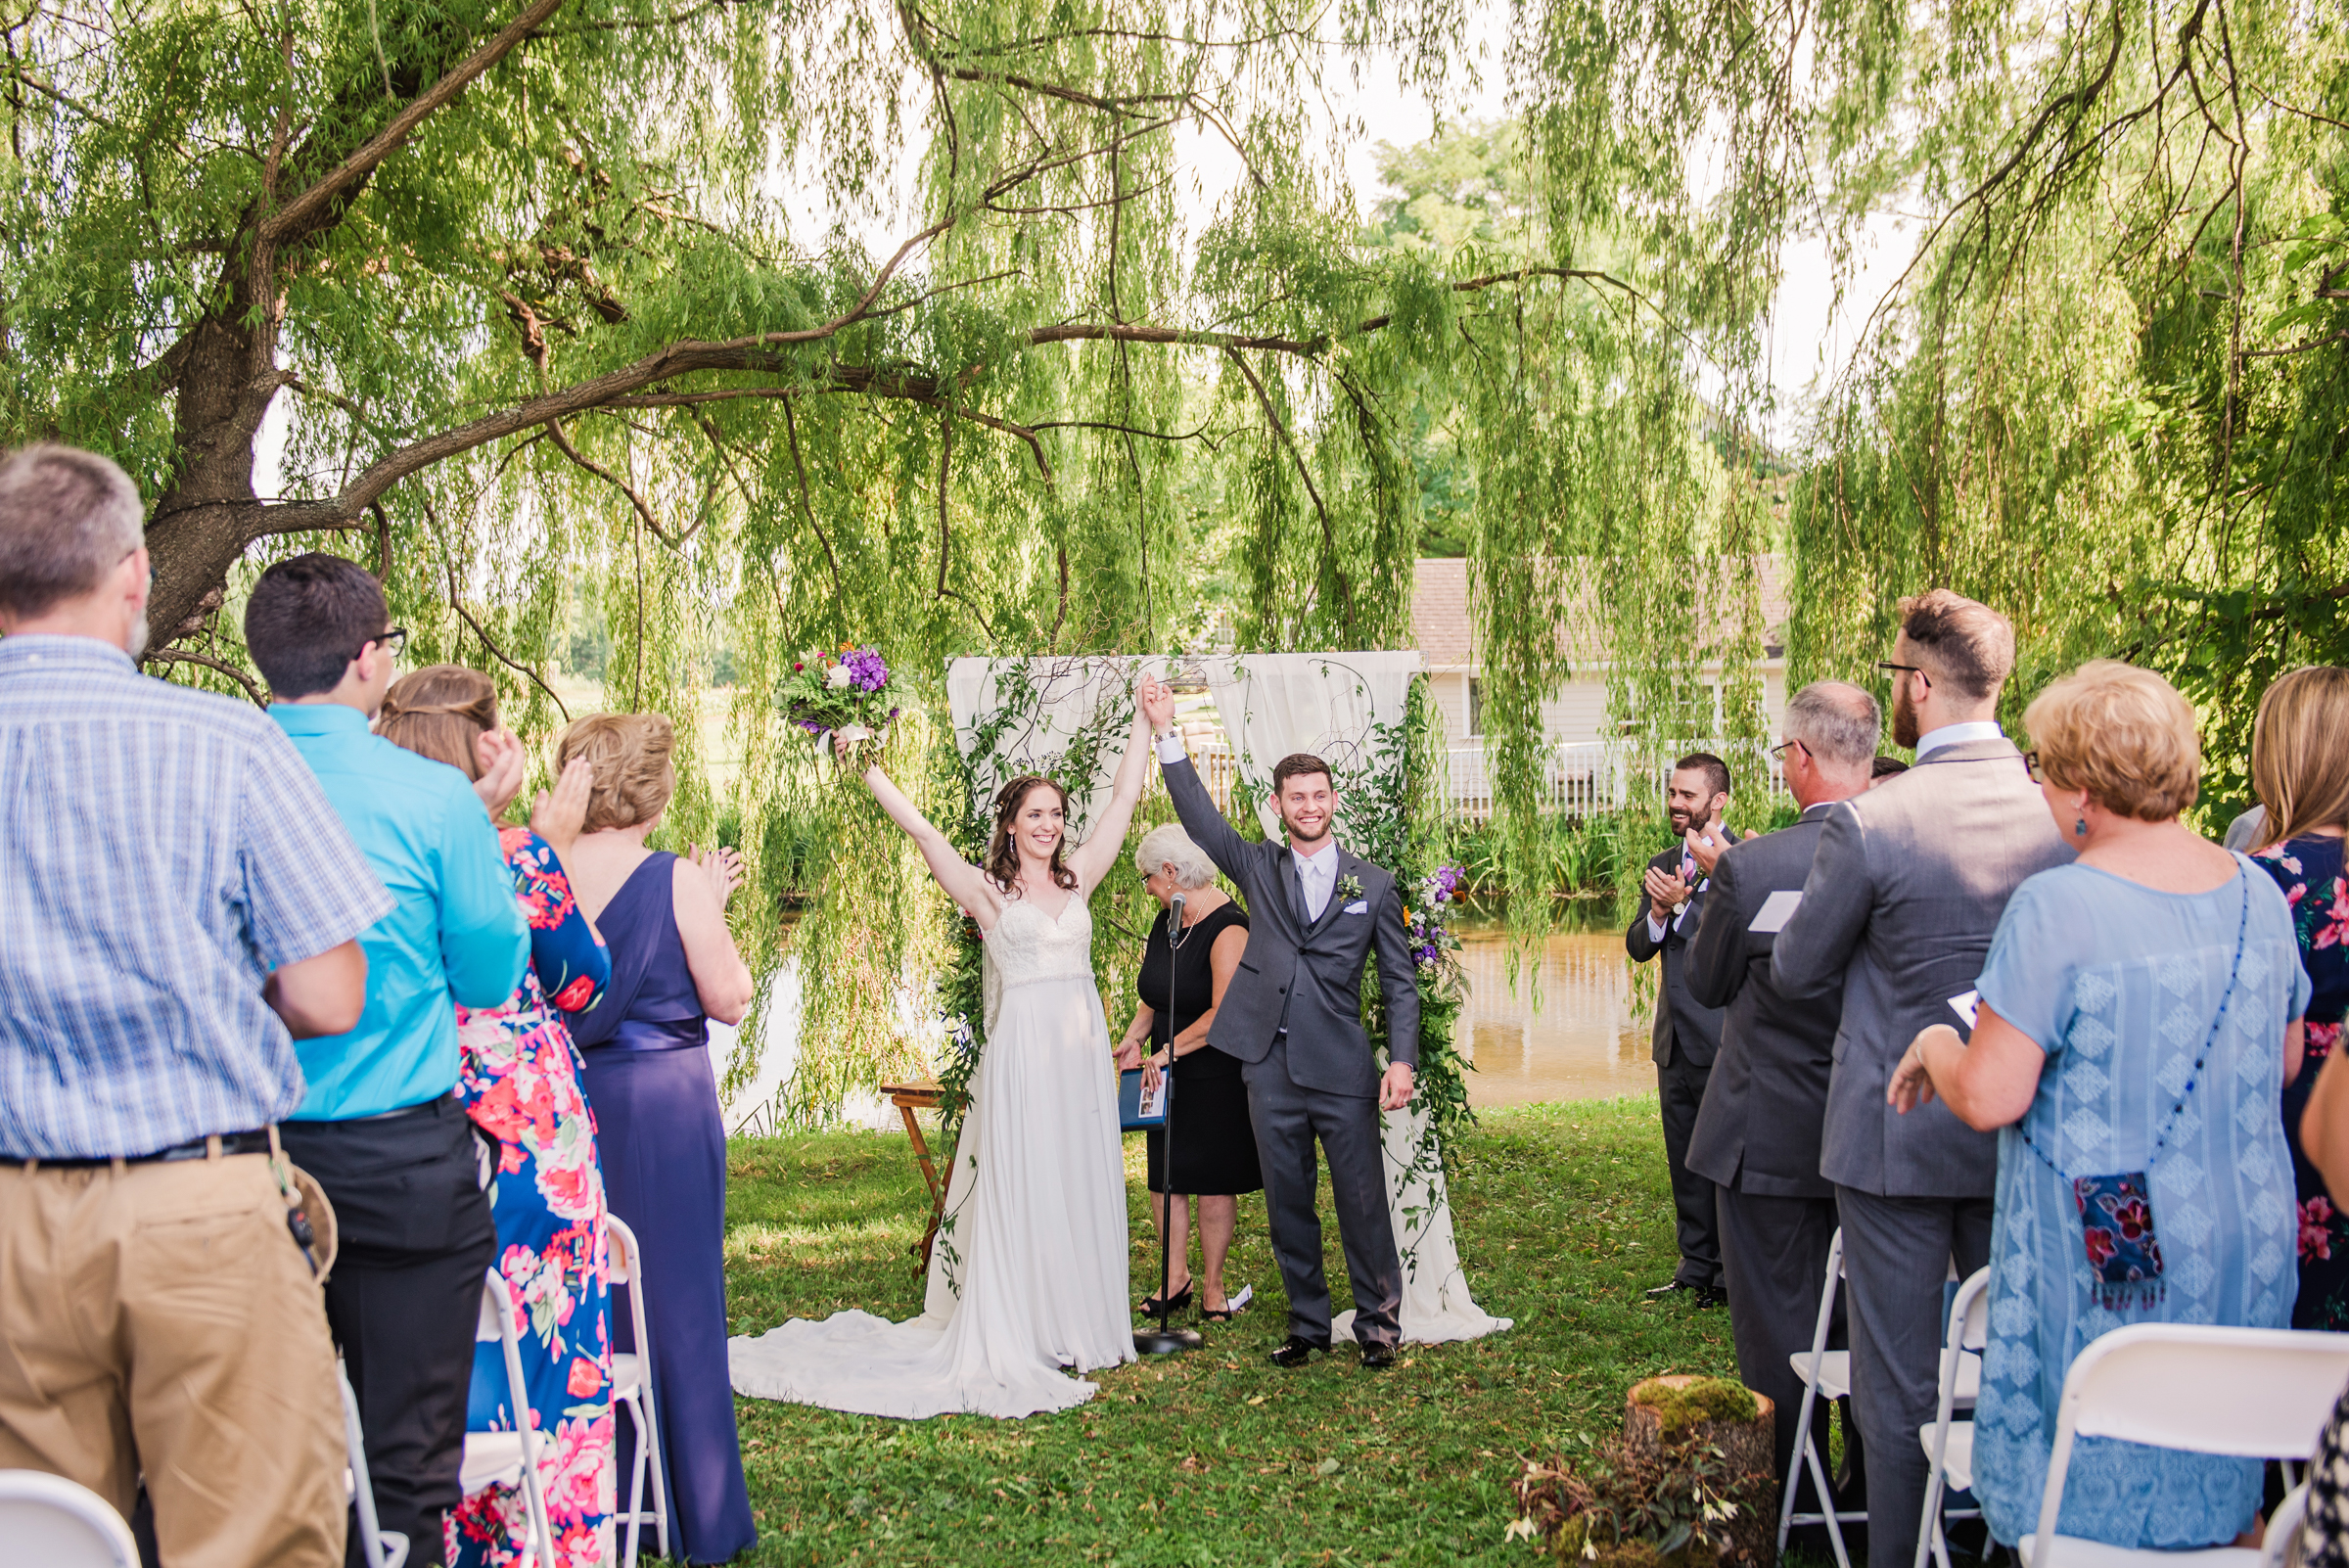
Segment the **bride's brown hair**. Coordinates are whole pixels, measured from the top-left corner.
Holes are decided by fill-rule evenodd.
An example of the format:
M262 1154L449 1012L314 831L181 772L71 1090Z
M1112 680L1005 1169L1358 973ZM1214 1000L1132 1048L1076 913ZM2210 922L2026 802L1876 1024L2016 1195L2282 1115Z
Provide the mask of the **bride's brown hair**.
M994 828L982 870L1007 893L1015 887L1021 868L1017 847L1013 840L1013 825L1029 794L1038 788L1051 789L1058 797L1065 816L1062 837L1055 843L1050 862L1050 877L1055 886L1075 892L1078 886L1077 875L1062 862L1068 839L1066 830L1067 793L1057 782L1039 775L1024 775L1009 782L999 791L994 804Z

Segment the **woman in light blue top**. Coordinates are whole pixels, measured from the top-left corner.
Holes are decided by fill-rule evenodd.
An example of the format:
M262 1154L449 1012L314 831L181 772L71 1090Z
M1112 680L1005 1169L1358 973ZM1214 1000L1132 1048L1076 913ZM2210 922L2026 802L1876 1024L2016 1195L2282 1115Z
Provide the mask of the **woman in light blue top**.
M2192 713L2159 675L2101 660L2050 686L2024 715L2036 750L2026 760L2078 861L2032 876L2013 895L1993 937L1970 1045L1941 1025L1920 1034L1893 1078L1887 1096L1902 1111L1938 1093L1968 1126L2001 1130L1984 1376L1975 1414L1974 1486L1994 1537L2010 1545L2036 1530L2065 1372L2090 1341L2133 1321L2288 1327L2296 1288L2294 1176L2275 1106L2298 1067L2308 992L2286 904L2271 879L2178 821L2195 795L2200 761ZM2228 1544L2258 1523L2261 1463L2082 1438L2071 1454L2057 1531L2129 1548L2189 1548Z

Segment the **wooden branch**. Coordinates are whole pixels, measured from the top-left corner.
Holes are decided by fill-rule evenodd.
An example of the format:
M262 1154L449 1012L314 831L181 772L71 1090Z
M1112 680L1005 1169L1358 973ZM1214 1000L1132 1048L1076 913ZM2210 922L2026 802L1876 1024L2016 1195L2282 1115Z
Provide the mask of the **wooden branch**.
M627 498L648 529L666 545L672 544L640 493L624 480L581 455L566 438L559 422L549 421L545 433L560 452L576 466L621 490Z
M835 589L836 601L845 606L846 598L836 555L829 539L812 510L811 491L797 434L792 402L787 396L783 404L789 447L799 482L799 491L806 521L822 546Z
M534 669L517 662L502 652L470 611L452 592L450 606L472 630L487 652L500 663L527 677L553 701L567 725L572 716L559 695Z
M150 649L141 656L144 662L182 663L207 668L234 679L256 706L265 710L269 705L267 697L248 676L228 664L213 658L183 649L174 647Z
M264 218L258 227L261 240L278 246L317 224L337 198L362 180L403 144L426 119L455 99L465 88L513 50L537 26L560 9L565 0L531 0L528 7L487 42L418 96L380 132L286 205Z

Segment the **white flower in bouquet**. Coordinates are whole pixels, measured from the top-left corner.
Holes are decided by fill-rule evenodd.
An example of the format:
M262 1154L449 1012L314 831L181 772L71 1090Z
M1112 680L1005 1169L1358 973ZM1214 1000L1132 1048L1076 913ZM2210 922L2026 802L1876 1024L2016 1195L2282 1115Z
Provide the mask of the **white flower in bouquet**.
M852 678L852 672L846 665L835 665L828 670L826 678L828 686L836 690L845 689L849 686Z

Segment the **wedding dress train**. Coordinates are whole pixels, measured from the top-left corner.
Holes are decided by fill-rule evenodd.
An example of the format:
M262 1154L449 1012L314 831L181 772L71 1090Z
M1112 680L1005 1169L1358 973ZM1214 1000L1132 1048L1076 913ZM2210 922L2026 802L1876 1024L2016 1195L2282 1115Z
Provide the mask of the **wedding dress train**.
M944 1220L932 1255L923 1315L898 1323L853 1309L821 1320L792 1319L762 1335L729 1341L731 1382L744 1395L877 1415L917 1418L964 1411L1010 1418L1069 1407L1090 1399L1097 1385L1067 1375L1134 1360L1128 1291L1127 1199L1116 1092L1106 1023L1090 964L1091 922L1084 903L1073 895L1057 920L1025 901L1009 902L987 940L987 1038L953 1161Z

